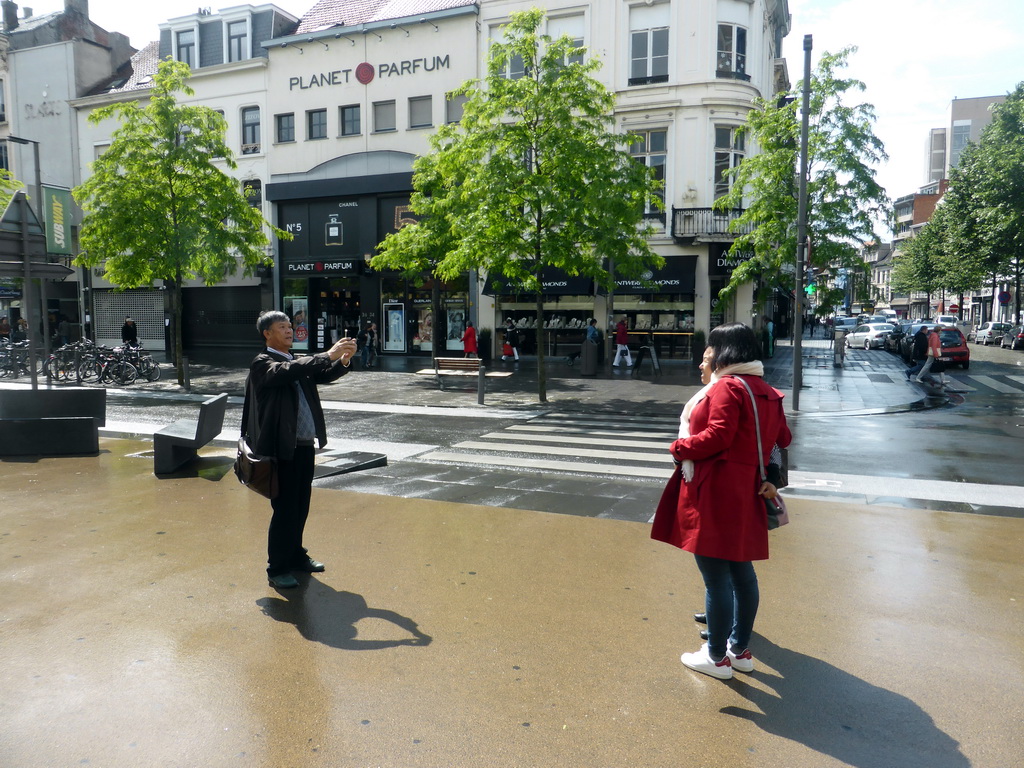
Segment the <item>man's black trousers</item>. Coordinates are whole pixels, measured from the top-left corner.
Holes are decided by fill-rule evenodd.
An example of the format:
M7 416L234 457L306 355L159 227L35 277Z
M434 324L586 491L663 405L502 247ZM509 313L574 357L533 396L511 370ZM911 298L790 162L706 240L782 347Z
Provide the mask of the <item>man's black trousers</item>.
M277 460L279 494L272 502L273 514L268 533L268 576L275 576L287 573L304 565L309 557L302 545L304 527L308 516L314 470L314 459L315 451L312 445L297 445L292 461Z

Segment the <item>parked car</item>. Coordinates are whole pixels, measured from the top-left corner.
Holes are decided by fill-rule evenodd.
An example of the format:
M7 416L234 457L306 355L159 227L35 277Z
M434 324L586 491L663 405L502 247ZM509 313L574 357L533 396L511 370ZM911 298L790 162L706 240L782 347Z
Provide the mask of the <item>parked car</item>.
M1012 350L1024 349L1024 325L1009 328L1000 340L1000 347L1014 349Z
M834 330L842 330L848 333L853 330L859 323L856 317L837 317L834 319L833 326Z
M884 340L896 327L890 323L870 323L856 326L852 332L846 334L845 340L848 348L857 347L862 347L866 350L883 346Z
M951 315L939 315L934 318L934 322L939 325L948 326L957 326L960 322L959 316Z
M884 339L883 344L885 350L898 354L900 353L900 347L903 339L914 323L904 322L895 326L893 331Z
M1003 322L985 322L970 334L974 337L975 343L986 345L1000 341L1003 335L1011 330L1011 324Z
M905 362L909 365L913 363L913 354L914 338L921 327L929 329L936 325L930 322L914 322L905 330L905 334L900 342L899 353Z
M963 369L968 369L970 354L966 339L960 329L947 327L940 327L939 332L941 347L941 355L938 359L948 366L960 364Z
M895 324L895 319L884 315L873 315L865 317L861 320L861 324L886 323Z

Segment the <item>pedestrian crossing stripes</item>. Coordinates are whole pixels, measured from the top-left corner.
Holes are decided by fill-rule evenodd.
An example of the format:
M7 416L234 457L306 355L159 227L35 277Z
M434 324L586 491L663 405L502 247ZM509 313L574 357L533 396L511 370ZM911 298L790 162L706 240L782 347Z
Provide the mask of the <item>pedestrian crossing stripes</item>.
M502 430L457 443L447 450L437 450L422 454L416 459L426 462L456 463L462 465L525 469L540 471L582 473L644 478L667 478L674 463L667 449L678 433L678 420L624 416L570 416L549 414L525 423L512 425Z
M976 392L996 392L1002 394L1024 395L1024 375L1006 375L996 376L976 374L953 373L947 370L945 374L946 379L952 381L952 388L959 392L971 393ZM907 380L906 376L901 372L886 372L885 375L894 383L904 384Z

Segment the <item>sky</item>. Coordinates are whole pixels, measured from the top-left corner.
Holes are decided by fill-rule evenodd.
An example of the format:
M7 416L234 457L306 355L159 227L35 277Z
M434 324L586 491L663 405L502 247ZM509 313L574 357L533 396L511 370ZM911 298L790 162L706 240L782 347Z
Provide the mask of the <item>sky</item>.
M948 125L951 99L1007 94L1024 80L1024 0L801 0L788 0L793 26L783 48L793 83L803 76L803 36L813 35L812 67L823 51L834 52L851 45L858 47L844 73L865 82L866 88L858 100L875 106L877 117L875 132L885 145L890 161L877 169L879 181L893 199L913 192L926 182L924 166L928 130ZM104 29L125 33L137 48L158 37L158 24L210 4L199 0L162 0L158 3L135 0L89 0L90 17ZM275 5L299 17L313 6L316 0L278 0ZM63 8L63 0L37 0L30 4L36 15ZM209 5L215 11L238 4Z

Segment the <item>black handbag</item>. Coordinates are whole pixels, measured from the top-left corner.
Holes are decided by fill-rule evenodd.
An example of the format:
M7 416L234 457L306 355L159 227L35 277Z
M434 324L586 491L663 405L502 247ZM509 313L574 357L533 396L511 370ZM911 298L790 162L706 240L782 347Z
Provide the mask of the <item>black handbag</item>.
M234 469L235 474L242 485L269 499L275 499L279 492L277 465L276 458L258 455L248 443L246 435L251 405L250 399L251 385L247 381L247 385L242 416L242 433L239 439Z

